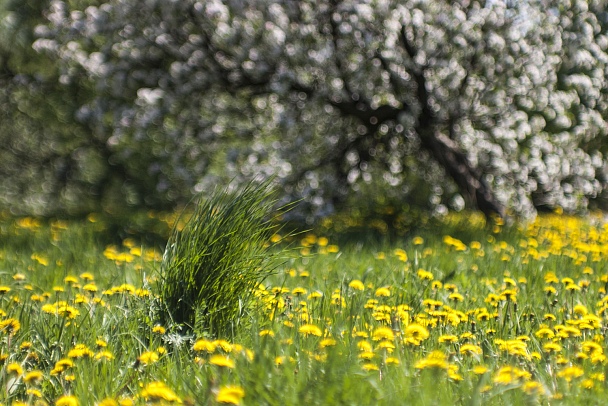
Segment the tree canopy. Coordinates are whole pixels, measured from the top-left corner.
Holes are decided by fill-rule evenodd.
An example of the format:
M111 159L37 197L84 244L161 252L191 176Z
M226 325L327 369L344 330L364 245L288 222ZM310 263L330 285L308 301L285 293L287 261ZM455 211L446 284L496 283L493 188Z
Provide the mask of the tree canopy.
M319 217L351 202L380 197L441 212L448 208L477 207L485 213L531 215L539 208L583 209L604 204L606 184L608 43L606 1L594 0L473 1L469 0L248 1L144 0L54 0L37 7L16 0L8 5L3 17L2 76L6 123L1 124L2 155L14 157L15 162L0 164L7 203L23 195L51 210L70 202L76 211L110 203L168 209L222 179L277 175L289 200L304 197L308 212ZM16 32L22 32L18 48L7 39ZM29 66L19 55L31 55ZM20 15L28 24L14 23Z

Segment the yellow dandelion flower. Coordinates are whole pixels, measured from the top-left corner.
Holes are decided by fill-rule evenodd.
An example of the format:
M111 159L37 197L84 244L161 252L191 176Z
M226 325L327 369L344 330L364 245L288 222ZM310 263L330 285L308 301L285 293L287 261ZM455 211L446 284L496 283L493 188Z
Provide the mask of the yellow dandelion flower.
M91 273L87 272L83 273L80 276L81 279L87 281L91 281L95 278L94 277Z
M566 285L565 289L568 291L572 292L576 291L580 291L581 289L581 287L574 283L570 283Z
M94 284L96 283L88 283L82 287L82 289L87 291L88 292L97 292L98 288L97 289L97 285Z
M363 351L357 356L361 359L365 360L369 360L375 357L375 355L373 352L369 351Z
M398 365L401 363L399 359L395 357L387 357L385 360L386 365Z
M223 351L227 353L230 353L233 349L233 345L227 341L225 340L215 340L214 343Z
M451 293L448 298L453 301L456 302L462 302L464 301L464 297L462 294L458 293Z
M516 302L517 300L516 296L517 292L513 289L506 289L499 295L500 299L500 300L505 301Z
M548 313L543 315L543 320L546 321L556 321L556 316L550 313Z
M72 360L65 358L67 359L62 359L56 362L53 370L51 370L50 374L53 375L57 375L74 366L74 364Z
M559 283L559 279L557 277L554 272L547 272L544 277L545 283Z
M94 357L95 360L112 360L114 357L112 353L108 351L101 351L97 353L96 353Z
M339 251L339 246L332 244L327 246L327 252L330 253L338 253Z
M311 324L303 324L299 329L299 333L304 335L305 336L313 335L314 336L318 336L318 337L322 336L322 332L320 328L318 326Z
M153 351L148 351L143 353L138 357L138 361L142 364L145 365L149 365L154 363L158 361L159 359L159 354Z
M581 304L578 304L574 306L573 310L574 314L576 314L580 316L584 316L588 314L588 310L587 307Z
M386 341L386 340L380 342L377 347L379 349L383 349L387 351L388 353L392 353L393 351L396 347L393 341Z
M460 348L459 352L464 355L479 355L483 354L483 352L482 348L476 345L466 343L468 344L463 344Z
M405 334L405 339L406 343L417 345L420 345L420 342L428 338L429 334L428 330L423 326L419 324L413 323L406 327L404 334Z
M319 346L321 348L324 348L337 345L336 344L336 340L332 338L326 338L320 341Z
M32 396L37 398L41 398L42 397L42 393L40 390L32 388L30 388L26 390L26 395ZM13 406L15 405L13 402ZM37 404L36 402L35 404Z
M372 346L368 341L362 340L357 343L357 346L360 351L367 352L365 351L369 352L372 351Z
M550 342L543 345L543 351L547 353L557 353L561 352L562 348L562 346L558 343L554 342Z
M354 290L363 291L365 288L363 282L357 279L354 279L356 280L353 280L349 283L349 287Z
M34 370L26 373L23 379L24 383L29 384L34 384L41 381L43 377L43 375L42 371L38 370Z
M217 346L217 344L211 341L210 341L203 339L198 339L193 346L193 350L199 352L205 352L210 353L214 352Z
M242 388L238 386L229 385L227 386L221 386L216 396L216 400L218 403L236 405L240 405L242 400L245 396L245 392Z
M594 373L590 375L590 378L599 382L604 382L605 380L605 374L603 373Z
M366 363L362 365L362 369L365 371L378 371L379 369L380 368L376 365L371 363Z
M40 264L44 266L48 266L49 262L48 258L46 258L46 257L36 253L35 253L31 255L31 259L35 260Z
M458 292L458 286L452 283L446 283L443 287L445 290L451 293L455 293Z
M75 304L78 304L89 303L90 301L88 297L83 295L83 294L78 293L80 294L76 294L74 301Z
M536 381L528 381L523 384L521 388L523 391L529 395L539 395L545 392L543 387L542 384Z
M319 291L313 291L308 295L307 299L318 299L322 297L323 297L323 293Z
M458 336L454 335L441 335L438 339L438 343L454 343L458 341Z
M532 376L529 372L516 367L510 366L504 366L499 369L496 374L494 378L494 382L500 384L509 384L520 381L529 381Z
M374 341L387 340L391 341L395 339L394 334L391 328L387 327L380 327L373 331L372 338Z
M19 331L21 327L20 323L17 319L11 318L9 318L4 320L0 321L0 332L7 334L11 336L18 332Z
M582 335L581 331L577 328L573 326L561 326L558 331L558 328L556 325L557 335L558 337L562 338L579 337Z
M379 287L375 292L375 296L378 297L389 297L391 296L390 289L387 287Z
M449 364L446 356L443 352L439 351L433 351L425 358L416 362L415 367L417 369L449 369Z
M593 364L597 364L602 363L602 364L606 361L607 357L602 353L604 352L592 352L590 356L591 361Z
M79 404L78 400L76 397L69 395L64 395L62 396L56 400L55 405L56 406L78 406Z
M583 369L578 366L574 365L565 368L557 373L557 376L563 378L568 382L570 382L575 378L581 377L584 373Z
M322 354L314 353L316 354L312 354L312 358L317 361L322 362L326 362L328 357L326 353L320 353Z
M264 336L274 337L275 335L274 331L268 329L264 329L259 332L259 336L263 337Z
M555 334L551 329L544 327L546 328L540 328L535 334L536 337L546 339L550 339L554 338Z
M356 331L356 326L353 330L352 336L358 338L368 338L369 336L369 334L367 332L363 331Z
M424 305L431 311L435 311L442 307L443 305L444 304L440 301L429 299L425 299L423 302Z
M70 285L77 284L78 282L78 281L77 277L69 275L64 278L64 283Z
M393 251L394 255L397 256L398 259L403 262L407 262L408 258L406 251L402 249L398 248Z
M485 374L489 370L486 366L482 365L476 365L472 370L473 373L477 375L481 375Z
M82 358L89 357L93 356L93 353L86 345L82 344L77 344L74 348L69 351L67 355L68 358Z
M582 349L584 353L589 354L598 353L602 353L604 350L601 345L593 341L583 341L581 345L581 349Z
M434 277L432 273L427 271L423 269L420 269L417 271L417 275L419 279L424 280L433 281L434 279Z
M222 367L231 368L231 369L235 368L235 364L233 360L223 355L217 354L218 355L213 355L209 360L210 364Z
M447 374L449 379L453 380L458 382L464 380L463 376L457 373L458 371L458 366L454 365L449 365L447 369Z
M160 402L164 401L169 402L182 403L181 399L177 396L175 392L162 382L152 382L147 385L143 389L140 394L145 400L155 402Z
M11 375L15 375L19 376L23 374L23 369L20 364L16 363L11 363L6 366L6 370L7 374Z
M77 309L71 306L70 306L64 305L66 306L60 306L56 308L55 314L62 316L69 319L73 319L77 317L80 313Z

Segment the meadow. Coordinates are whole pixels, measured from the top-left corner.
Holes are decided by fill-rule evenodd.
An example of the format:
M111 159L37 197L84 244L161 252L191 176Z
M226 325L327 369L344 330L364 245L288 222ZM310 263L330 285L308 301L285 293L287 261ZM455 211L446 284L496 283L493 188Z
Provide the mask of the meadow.
M287 247L280 266L254 288L254 300L238 330L220 337L167 324L151 310L164 247L139 233L118 238L98 214L80 222L0 216L0 405L123 405L168 404L201 405L234 404L252 405L341 404L357 405L516 404L598 404L606 394L606 311L608 307L608 227L601 216L571 217L556 213L542 215L533 221L507 226L498 221L488 225L483 217L474 214L453 214L393 237L383 234L387 225L378 220L369 231L345 235L355 224L344 218L330 219L313 231L284 238L279 230L267 243ZM175 217L150 214L158 224L172 225Z

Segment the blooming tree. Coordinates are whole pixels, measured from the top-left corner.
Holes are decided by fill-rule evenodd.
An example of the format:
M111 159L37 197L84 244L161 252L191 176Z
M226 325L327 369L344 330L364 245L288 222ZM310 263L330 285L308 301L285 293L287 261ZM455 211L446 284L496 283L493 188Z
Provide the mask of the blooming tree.
M111 165L120 167L136 201L151 203L156 195L173 202L223 176L227 178L276 175L291 197L305 196L313 212L321 215L352 196L364 196L372 187L402 201L429 205L439 211L468 204L490 214L532 214L537 207L583 209L602 194L606 184L605 143L607 41L605 1L530 0L526 2L453 0L251 1L212 0L72 1L51 0L45 23L36 26L33 48L56 61L59 84L90 89L74 111L75 118L86 127Z

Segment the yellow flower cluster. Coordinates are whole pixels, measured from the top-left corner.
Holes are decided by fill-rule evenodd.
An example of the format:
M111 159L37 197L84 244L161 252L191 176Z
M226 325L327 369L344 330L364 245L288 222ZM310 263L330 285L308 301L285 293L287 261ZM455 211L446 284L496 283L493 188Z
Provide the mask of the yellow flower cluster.
M329 238L309 233L302 238L300 255L251 292L258 305L244 310L252 315L251 332L242 344L221 339L180 335L180 329L136 312L151 300L155 279L140 271L161 257L156 253L128 239L120 246L107 246L101 255L103 263L126 274L116 285L104 285L104 277L93 267L73 272L50 250L26 254L22 267L0 281L0 362L17 404L46 398L58 405L79 405L80 380L95 370L116 371L126 383L122 392L94 394L98 405L192 403L189 387L172 374L175 362L206 385L206 402L225 404L256 404L255 390L249 390L248 370L265 367L264 377L285 381L285 374L315 374L329 369L329 363L343 363L349 374L354 367L361 382L380 385L397 377L410 379L414 386L426 381L456 386L462 380L470 381L483 398L514 389L524 396L558 399L569 391L605 395L605 382L608 305L608 228L601 219L587 221L561 216L545 216L503 234L504 223L491 224L490 231L472 238L466 234L415 236L383 251L368 251L350 262L348 249L331 243ZM115 331L131 317L140 317L124 340L132 340L129 354L123 354ZM20 232L41 233L44 227L30 219L15 223ZM57 223L52 229L53 242L65 235L64 225ZM270 241L279 244L283 239L277 233ZM45 388L61 388L50 396ZM141 285L131 284L139 274ZM49 277L54 266L59 276Z

